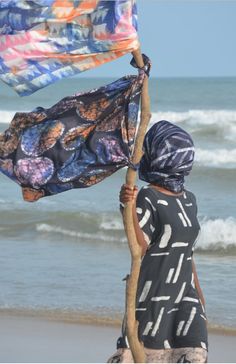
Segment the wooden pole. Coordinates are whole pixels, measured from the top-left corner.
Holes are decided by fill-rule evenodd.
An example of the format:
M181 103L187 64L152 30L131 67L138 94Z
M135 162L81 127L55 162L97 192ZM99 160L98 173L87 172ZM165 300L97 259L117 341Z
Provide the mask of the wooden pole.
M126 319L127 335L130 347L133 357L135 363L145 363L145 356L143 344L138 340L138 323L135 316L136 308L136 301L137 287L140 270L142 250L138 243L135 231L133 217L133 202L129 202L125 204L123 215L124 226L131 254L131 272L127 279L126 288ZM150 102L148 90L148 77L146 76L143 84L141 98L141 116L140 123L135 143L133 156L132 159L132 164L138 164L142 156L142 149L144 137L151 117L150 108ZM132 168L128 168L126 176L126 184L133 187L135 185L136 177L136 173ZM144 66L143 58L140 49L132 52L138 66L139 68Z

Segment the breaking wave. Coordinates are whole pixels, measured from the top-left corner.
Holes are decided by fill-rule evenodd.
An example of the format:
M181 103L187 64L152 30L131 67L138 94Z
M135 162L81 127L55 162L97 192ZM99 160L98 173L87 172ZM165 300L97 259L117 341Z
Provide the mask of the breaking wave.
M70 230L57 226L44 223L45 224L37 224L36 227L36 231L45 233L58 234L65 236L77 238L97 242L97 241L104 242L117 242L118 239L114 237L101 233L90 233L82 232L74 230ZM120 239L123 241L124 243L124 239Z
M236 253L236 221L233 217L229 217L226 219L206 219L202 221L201 226L201 233L199 237L197 242L196 251L222 252L229 253L235 255Z
M168 120L175 123L179 124L183 124L183 127L188 126L191 133L199 135L208 135L220 137L223 137L224 140L234 141L236 137L236 110L199 110L191 110L184 112L167 111L165 112L156 112L152 114L151 125L156 122L160 120Z
M201 166L215 167L226 168L235 168L236 166L236 149L215 149L211 150L196 148L196 152L195 159L196 163Z
M214 219L203 219L201 222L201 232L196 247L196 252L206 253L219 253L236 255L236 221L232 216L225 219L218 218ZM122 243L122 245L126 242L126 238L124 235L123 226L121 221L117 219L112 223L108 220L101 223L98 222L99 227L99 231L93 231L92 225L90 232L79 231L75 228L70 230L60 226L44 223L36 225L36 231L39 233L45 233L53 235L61 235L87 241L87 240L96 243L111 243L110 247L112 248L112 243Z

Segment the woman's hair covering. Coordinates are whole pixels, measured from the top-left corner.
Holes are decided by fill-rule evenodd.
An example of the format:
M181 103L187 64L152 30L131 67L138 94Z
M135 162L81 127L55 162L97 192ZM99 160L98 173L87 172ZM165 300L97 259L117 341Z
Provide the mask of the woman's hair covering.
M150 183L155 183L171 191L178 193L183 191L184 185L184 177L190 173L194 159L194 146L192 138L188 133L178 126L173 124L168 121L163 120L156 123L150 128L145 137L143 147L144 154L140 162L139 175L140 179Z

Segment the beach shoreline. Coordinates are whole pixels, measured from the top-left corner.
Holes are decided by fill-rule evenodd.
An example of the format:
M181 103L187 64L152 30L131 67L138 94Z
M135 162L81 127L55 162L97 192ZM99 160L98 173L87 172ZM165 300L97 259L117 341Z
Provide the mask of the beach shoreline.
M19 314L0 311L0 362L9 363L32 363L36 362L47 363L57 363L104 362L115 352L116 341L120 333L120 326L116 325L96 323L83 323L76 321L67 321L65 317L57 318L55 316L50 318L45 316L20 313ZM235 348L236 336L231 334L222 332L214 333L209 329L209 352L208 361L218 363L235 363L236 359Z
M106 310L94 313L95 312L80 310L75 310L51 309L45 309L11 308L0 308L0 319L2 316L17 317L21 317L58 322L68 324L84 325L88 325L102 327L120 328L122 324L123 316L122 314L116 313L113 311ZM222 335L235 337L235 341L236 339L236 327L232 327L222 326L215 324L207 323L208 332L211 334Z

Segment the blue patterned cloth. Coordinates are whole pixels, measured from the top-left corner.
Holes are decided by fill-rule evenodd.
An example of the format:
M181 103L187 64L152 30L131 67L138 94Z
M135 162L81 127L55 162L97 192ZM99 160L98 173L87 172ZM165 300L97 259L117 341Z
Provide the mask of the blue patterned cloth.
M0 171L23 187L28 187L38 190L42 197L59 193L74 188L82 188L91 186L101 181L122 167L130 165L136 131L140 97L145 73L149 73L150 63L148 58L143 56L146 67L140 71L138 76L127 76L103 87L65 98L49 109L39 107L28 113L20 112L15 115L9 127L0 137Z
M188 133L178 126L173 124L168 121L162 120L153 125L146 134L143 147L144 154L140 163L139 174L139 178L147 182L157 184L171 191L178 193L183 191L184 185L184 177L189 174L192 168L194 157L194 147L192 138Z
M137 28L137 13L136 0L115 0L109 1L97 0L0 0L0 79L11 87L21 96L26 96L63 78L70 77L115 59L133 51L139 47Z

